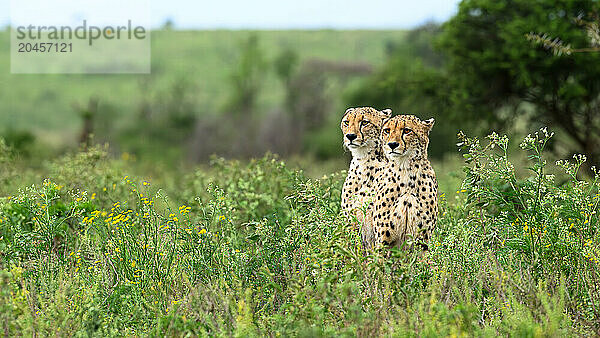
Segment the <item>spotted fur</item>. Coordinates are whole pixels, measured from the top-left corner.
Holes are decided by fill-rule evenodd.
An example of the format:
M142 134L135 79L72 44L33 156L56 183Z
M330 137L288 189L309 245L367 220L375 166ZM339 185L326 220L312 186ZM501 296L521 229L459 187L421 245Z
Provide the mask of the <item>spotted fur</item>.
M342 191L341 200L341 209L344 215L352 221L356 218L360 224L364 219L364 214L359 210L365 210L366 199L372 195L371 190L376 176L381 169L386 160L385 156L382 154L379 139L382 124L385 119L390 117L391 113L390 109L380 111L370 107L350 108L345 113L340 124L343 135L344 147L352 153L352 159Z
M438 187L435 173L427 157L427 149L429 141L429 133L434 123L433 119L422 121L412 115L399 115L386 120L382 126L381 137L382 149L388 161L377 179L375 190L376 199L371 205L371 214L367 223L371 226L363 232L363 241L368 248L379 245L390 246L398 246L408 241L427 249L427 243L436 225L438 209L437 193Z

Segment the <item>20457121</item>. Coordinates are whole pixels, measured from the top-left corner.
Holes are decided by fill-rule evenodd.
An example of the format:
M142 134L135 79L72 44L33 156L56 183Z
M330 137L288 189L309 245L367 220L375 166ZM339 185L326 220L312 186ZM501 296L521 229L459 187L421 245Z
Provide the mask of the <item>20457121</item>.
M42 42L37 43L18 43L18 52L21 53L73 53L73 43L58 43L48 42L46 43Z

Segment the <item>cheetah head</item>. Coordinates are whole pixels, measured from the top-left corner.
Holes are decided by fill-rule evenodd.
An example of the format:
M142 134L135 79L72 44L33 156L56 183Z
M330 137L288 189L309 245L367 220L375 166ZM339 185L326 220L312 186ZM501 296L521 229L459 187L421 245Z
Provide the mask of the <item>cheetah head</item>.
M381 134L381 139L384 153L390 161L403 161L413 158L427 158L427 149L429 141L429 133L434 124L434 118L424 121L422 121L414 115L399 115L388 119L383 123Z
M387 109L380 111L370 107L363 107L359 108L349 108L345 113L341 122L341 129L344 136L343 138L344 146L351 151L353 156L360 156L378 147L379 137L382 125L385 119L391 117L391 110Z

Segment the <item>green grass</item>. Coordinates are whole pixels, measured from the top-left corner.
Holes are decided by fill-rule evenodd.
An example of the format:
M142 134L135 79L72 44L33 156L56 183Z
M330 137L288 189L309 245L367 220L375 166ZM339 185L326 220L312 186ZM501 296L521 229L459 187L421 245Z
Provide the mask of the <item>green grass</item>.
M335 61L364 62L376 66L384 64L386 43L402 41L405 35L404 31L256 31L157 31L152 33L152 75L10 75L10 49L0 49L0 68L8 71L0 72L0 82L4 84L0 96L0 123L4 128L34 130L43 141L57 144L74 142L81 123L78 113L72 108L74 103L85 105L91 96L99 97L104 114L112 113L117 126L136 120L139 107L144 100L157 99L156 95L165 95L175 83L185 82L192 90L194 103L202 114L219 113L231 94L228 79L237 63L237 59L242 42L253 34L257 35L266 58L271 62L283 49L290 48L298 52L301 62L313 58ZM263 92L259 100L260 111L267 112L282 104L284 90L272 69L264 75ZM8 32L0 32L0 45L9 46L10 38ZM344 111L338 94L333 108Z
M549 137L542 130L520 144L528 163L516 169L509 159L508 139L494 134L484 141L462 137L466 163L459 191L441 195L438 226L425 256L406 247L388 252L362 252L357 230L349 229L339 214L340 192L344 174L337 171L314 179L271 156L246 162L215 159L209 167L158 179L132 175L130 162L112 159L102 148L94 148L49 162L44 168L29 172L35 186L14 181L23 174L6 148L0 142L0 187L5 197L0 197L0 325L6 334L121 336L125 335L176 336L196 335L241 336L521 336L525 337L599 335L600 304L599 281L600 237L598 230L600 174L584 180L578 178L583 158L546 164L543 149Z

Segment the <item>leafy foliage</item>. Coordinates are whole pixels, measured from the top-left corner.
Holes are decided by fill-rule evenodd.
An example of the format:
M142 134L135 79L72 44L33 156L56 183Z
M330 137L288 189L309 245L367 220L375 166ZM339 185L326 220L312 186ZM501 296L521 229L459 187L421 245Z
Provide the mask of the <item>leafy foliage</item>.
M519 0L511 1L467 0L460 3L458 14L444 24L439 46L447 56L447 79L451 89L449 94L453 109L463 119L467 117L486 118L492 122L509 122L516 117L525 115L537 123L554 126L570 138L575 146L570 149L586 154L593 164L598 164L600 160L598 150L600 140L594 131L600 127L600 117L598 113L600 89L600 53L579 53L568 56L550 55L543 47L533 48L524 36L532 31L545 32L549 36L557 36L573 45L581 46L589 43L586 32L570 22L570 18L575 18L581 13L597 13L599 8L597 1L581 0L534 1ZM566 52L567 46L553 38L548 43ZM526 108L524 102L531 104Z

